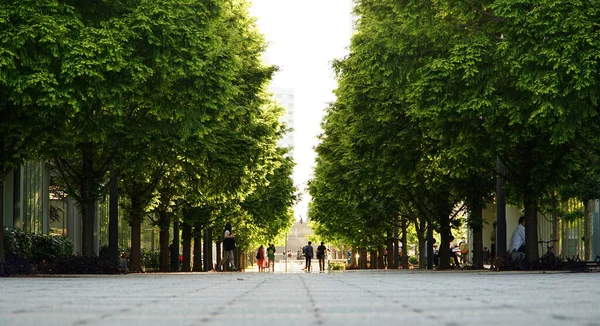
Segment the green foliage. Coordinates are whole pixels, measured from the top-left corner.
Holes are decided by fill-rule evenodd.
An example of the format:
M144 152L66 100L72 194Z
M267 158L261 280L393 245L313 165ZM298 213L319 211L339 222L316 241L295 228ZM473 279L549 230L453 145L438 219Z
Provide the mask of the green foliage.
M142 262L142 266L144 266L147 268L159 268L160 266L160 262L159 260L160 256L160 252L156 250L153 251L149 250L142 250L142 256L141 260Z
M108 167L114 164L120 176L120 193L128 197L122 201L135 235L141 218L154 209L168 213L185 212L196 229L203 227L220 228L229 219L247 230L248 241L240 239L242 246L258 238L273 238L291 225L291 208L296 198L291 176L294 163L275 147L285 128L278 122L283 109L273 104L264 90L276 67L263 65L261 57L266 45L249 13L247 1L156 0L126 1L12 1L0 3L0 111L4 119L0 123L1 156L0 177L24 160L35 155L49 159L55 172L61 177L58 186L80 205L83 217L83 255L93 255L93 203L107 192ZM133 244L132 257L137 260L143 259L137 244ZM189 213L194 208L209 211L205 214Z
M597 166L599 76L597 66L600 50L597 23L600 13L600 3L588 1L456 1L444 0L422 1L359 1L354 11L361 17L347 56L333 63L339 83L336 102L331 105L323 122L324 133L320 138L315 176L308 186L311 196L310 217L317 225L315 229L321 236L348 240L351 244L366 246L381 239L382 233L401 216L412 221L423 219L435 226L441 234L443 244L453 222L449 217L460 202L465 202L475 219L468 222L471 227L481 228L481 219L474 210L493 198L496 156L502 159L507 171L505 177L510 200L524 207L528 221L528 255L534 257L537 246L535 219L536 202L543 196L569 184L575 185L577 198L594 198L596 189L590 186L597 177L597 170L588 167L591 160ZM441 248L441 254L445 256L447 248Z
M411 256L408 258L408 262L413 265L418 265L418 258L415 256Z
M73 241L67 237L60 236L40 235L26 233L20 230L11 228L5 228L5 233L4 244L6 252L14 254L20 258L29 260L33 263L52 262L60 258L71 256L73 253Z
M0 117L0 181L13 168L33 157L50 137L59 137L60 131L57 123L75 111L71 90L63 84L64 78L60 69L62 57L71 45L74 38L81 26L72 8L64 3L52 1L18 1L9 0L0 2Z
M31 236L21 230L7 227L4 227L4 249L6 253L13 253L20 257L29 259L31 256Z
M335 271L341 271L345 270L346 265L345 263L335 262L330 262L329 265L330 270Z
M32 245L31 250L31 255L32 261L37 263L45 261L50 262L54 261L57 259L71 256L73 253L73 243L71 239L67 237L59 236L42 235L32 237L31 242Z

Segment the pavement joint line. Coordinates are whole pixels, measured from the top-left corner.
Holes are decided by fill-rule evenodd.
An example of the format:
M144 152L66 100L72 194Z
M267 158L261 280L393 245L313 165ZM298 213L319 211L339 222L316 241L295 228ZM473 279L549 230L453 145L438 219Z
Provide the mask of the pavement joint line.
M308 286L305 281L304 277L300 276L300 274L298 274L298 279L299 277L303 285L313 309L313 311L316 321L317 324L322 324L322 322L320 314L317 306Z
M92 277L24 278L14 277L0 279L0 326L32 325L58 326L67 325L142 325L146 326L163 325L180 326L231 323L246 325L336 325L392 324L401 320L408 325L537 325L541 324L553 326L598 324L600 317L597 290L600 286L600 278L595 273L572 273L506 272L476 273L459 271L442 273L369 271L365 272L333 273L224 273L207 275L197 274L140 274ZM226 307L232 302L236 305L233 309ZM257 304L263 309L256 309Z
M209 323L212 319L216 319L220 315L221 315L224 309L227 309L227 306L216 306L208 315L211 317L203 317L198 320L201 323ZM227 304L232 305L238 299L246 295L250 294L266 282L266 279L261 282L257 283L254 288L248 289L241 294L236 297L232 298ZM224 284L224 282L219 282L214 286ZM196 326L196 323L193 323L188 326ZM242 279L235 277L238 281Z

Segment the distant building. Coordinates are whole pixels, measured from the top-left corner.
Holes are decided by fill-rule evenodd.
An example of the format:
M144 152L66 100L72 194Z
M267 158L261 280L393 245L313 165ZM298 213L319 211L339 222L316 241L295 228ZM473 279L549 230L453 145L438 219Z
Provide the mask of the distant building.
M286 111L284 115L280 119L280 121L285 124L287 129L291 129L280 139L278 146L290 148L289 155L293 157L294 137L294 124L295 126L294 117L295 112L294 103L294 90L289 88L272 87L271 91L275 100L282 106L284 107Z

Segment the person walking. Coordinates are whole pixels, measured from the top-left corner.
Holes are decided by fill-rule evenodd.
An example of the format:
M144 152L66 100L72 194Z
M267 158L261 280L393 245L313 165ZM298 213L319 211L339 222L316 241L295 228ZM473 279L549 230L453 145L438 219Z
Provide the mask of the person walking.
M268 269L274 272L274 264L275 254L276 250L274 244L270 243L269 242L267 250L268 264Z
M325 270L325 255L326 247L324 246L324 242L321 242L320 246L317 247L317 256L319 263L319 270L320 272L324 272Z
M260 245L259 250L258 248L256 259L257 257L257 263L259 270L259 272L263 272L264 271L265 263L265 253L263 245Z
M230 268L230 264L233 271L237 271L234 260L233 253L235 248L235 240L230 223L226 223L223 239L223 245L224 249L223 258L219 265L219 270L226 270L222 267Z
M313 258L314 254L314 250L311 244L312 244L311 241L309 241L307 246L305 246L303 250L305 255L306 267L306 271L309 272L311 271L311 259Z
M469 247L465 237L462 237L460 244L459 242L460 256L461 263L464 267L466 265L469 260L468 256L469 252Z
M525 229L525 216L521 216L518 221L519 224L513 233L511 239L509 250L511 256L513 260L522 259L525 257L525 242L526 238Z

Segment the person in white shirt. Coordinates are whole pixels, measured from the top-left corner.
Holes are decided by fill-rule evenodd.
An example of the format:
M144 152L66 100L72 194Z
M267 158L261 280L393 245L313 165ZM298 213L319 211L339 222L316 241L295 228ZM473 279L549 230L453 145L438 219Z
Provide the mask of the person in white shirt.
M524 252L525 238L525 216L521 216L519 219L519 224L518 226L513 233L512 236L509 249L510 252Z

